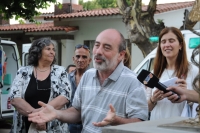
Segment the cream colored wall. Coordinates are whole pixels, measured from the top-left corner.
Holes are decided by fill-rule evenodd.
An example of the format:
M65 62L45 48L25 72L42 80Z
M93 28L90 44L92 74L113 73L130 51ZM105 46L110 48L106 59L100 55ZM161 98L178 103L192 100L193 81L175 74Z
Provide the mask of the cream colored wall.
M119 19L114 19L106 20L108 19L102 20L89 20L77 21L67 22L63 22L63 24L67 24L66 23L71 26L79 26L79 31L78 31L73 35L75 36L74 45L79 44L83 44L84 40L95 40L96 36L102 31L108 28L112 28L116 29L122 33L127 40L128 38L125 25L122 21L122 18L117 18ZM133 69L140 63L143 58L143 56L139 49L135 46L133 44L132 51L132 69Z
M180 10L166 12L164 13L159 14L155 14L154 18L157 23L158 18L159 19L163 19L163 20L165 24L165 26L171 27L169 26L171 26L179 28L183 25L184 13L185 9L178 9ZM200 23L198 22L194 27L194 29L200 29ZM190 11L192 8L186 8Z
M71 2L74 4L78 4L79 0L71 0ZM70 0L62 0L62 3L70 3L70 1Z
M79 26L79 31L75 32L74 35L75 39L74 42L74 46L72 47L73 49L76 44L83 44L84 40L95 40L96 36L103 30L107 29L108 28L112 28L116 29L122 33L127 40L128 38L125 25L122 21L122 17L120 15L117 19L117 17L95 17L91 19L92 18L67 19L67 21L59 21L55 22L55 25L59 24L60 25ZM180 9L182 10L171 11L166 13L157 14L154 16L155 20L159 19L163 19L164 22L166 26L173 26L179 28L182 26L183 17L184 9ZM134 70L134 69L144 58L141 52L137 46L133 44L132 45L132 56L131 54L132 62L132 68L130 69ZM63 52L64 58L70 53L71 55L71 51L67 51L66 56ZM67 60L67 62L71 62L71 56L70 58L66 58ZM195 28L198 29L199 29L199 22ZM66 62L62 64L67 64Z
M73 64L73 60L72 60L74 53L74 47L75 49L74 44L74 40L63 39L65 40L61 40L62 45L61 48L62 55L61 56L61 65L65 67L66 67L70 64Z

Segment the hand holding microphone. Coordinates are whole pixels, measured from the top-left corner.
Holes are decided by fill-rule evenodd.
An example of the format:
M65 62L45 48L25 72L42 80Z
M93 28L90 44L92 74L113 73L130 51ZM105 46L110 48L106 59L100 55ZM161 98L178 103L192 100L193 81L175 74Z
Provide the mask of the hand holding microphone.
M176 94L178 95L178 99L175 101L177 101L181 98L179 97L181 96L176 93L172 91L167 90L167 86L166 86L160 82L159 81L159 80L155 75L148 71L143 69L139 74L137 77L137 78L141 83L150 88L154 88L155 87L164 92L165 93L166 93L170 94L170 93L167 92L171 92L171 94L172 96L172 94Z

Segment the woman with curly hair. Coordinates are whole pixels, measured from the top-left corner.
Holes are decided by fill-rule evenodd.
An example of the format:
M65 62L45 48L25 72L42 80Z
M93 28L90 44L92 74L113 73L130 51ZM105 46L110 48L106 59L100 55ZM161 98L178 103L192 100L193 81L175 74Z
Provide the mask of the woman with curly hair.
M56 60L55 57L55 43L49 38L41 38L34 41L29 49L28 66L21 67L18 71L16 76L12 84L11 91L11 104L16 108L15 117L13 123L12 131L15 133L27 133L29 129L30 125L35 127L38 130L43 130L49 133L64 133L68 132L67 124L62 123L58 120L54 120L47 123L44 123L39 125L35 123L31 124L27 117L29 113L36 112L42 108L38 105L38 101L42 101L52 106L57 109L65 109L66 105L69 101L71 96L71 87L67 77L67 74L64 67L59 66L54 64Z

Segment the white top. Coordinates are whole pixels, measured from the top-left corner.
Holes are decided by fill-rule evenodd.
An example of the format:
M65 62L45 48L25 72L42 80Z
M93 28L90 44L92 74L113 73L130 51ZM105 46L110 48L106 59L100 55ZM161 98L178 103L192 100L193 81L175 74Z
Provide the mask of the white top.
M180 116L187 117L187 114L184 112L188 112L184 110L187 109L183 106L187 106L186 101L179 103L171 103L167 98L163 98L165 99L158 101L156 106L155 106L151 112L151 115L150 120L154 120L163 118L167 118L175 116ZM187 88L189 89L193 89L192 84L194 79L198 73L198 71L199 71L197 67L191 64L190 67L186 80L187 84ZM169 79L173 73L175 71L173 70L167 70L165 69L159 81L161 82ZM157 89L155 88L151 91L151 95L153 95L153 92ZM193 116L194 117L196 116L196 112L194 111L192 117ZM147 95L149 99L149 94L147 94ZM195 108L193 108L193 110L197 109ZM149 92L149 87L148 90Z

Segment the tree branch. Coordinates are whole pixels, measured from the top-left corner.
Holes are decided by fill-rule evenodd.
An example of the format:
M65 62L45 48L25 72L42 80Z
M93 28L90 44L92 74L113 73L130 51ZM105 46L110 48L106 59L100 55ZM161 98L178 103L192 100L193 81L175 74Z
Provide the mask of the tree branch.
M117 4L119 8L122 13L125 11L128 6L127 2L125 1L127 0L117 0Z
M131 43L135 43L143 53L144 57L154 49L157 45L156 43L153 43L149 41L149 37L152 36L157 36L164 27L164 23L156 24L154 18L154 13L156 10L156 4L157 0L151 0L150 5L148 9L150 11L142 11L142 0L131 0L131 7L127 6L126 8L125 5L126 5L124 0L116 0L118 1L118 5L120 9L123 13L123 21L126 25L128 36L130 40Z
M158 0L150 0L147 11L151 13L154 13L156 11L157 1Z

